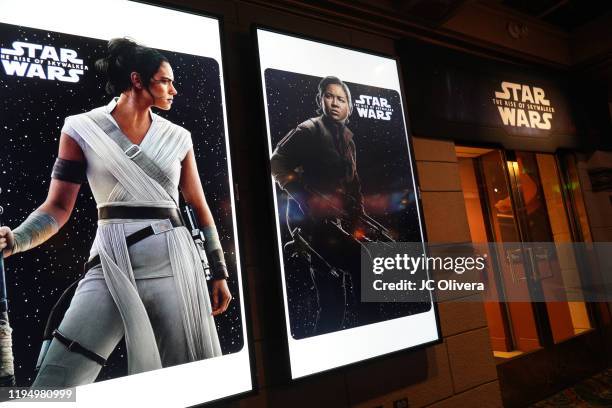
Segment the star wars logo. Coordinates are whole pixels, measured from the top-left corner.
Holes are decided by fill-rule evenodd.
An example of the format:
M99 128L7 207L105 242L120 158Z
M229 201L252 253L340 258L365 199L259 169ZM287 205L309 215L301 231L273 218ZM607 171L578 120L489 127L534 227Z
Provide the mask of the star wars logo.
M358 99L355 102L355 106L360 117L365 118L369 118L390 121L393 109L385 98L379 98L374 96L360 95Z
M546 99L544 89L537 87L531 87L527 85L503 81L501 84L501 92L496 91L495 96L492 100L497 107L502 120L505 126L526 127L535 129L546 130L551 129L551 121L555 110L551 105L550 100Z
M6 75L31 78L38 78L42 79L76 83L88 68L81 59L77 58L77 52L71 49L63 48L59 48L59 50L52 46L16 41L12 43L12 49L6 48L0 48L0 59Z

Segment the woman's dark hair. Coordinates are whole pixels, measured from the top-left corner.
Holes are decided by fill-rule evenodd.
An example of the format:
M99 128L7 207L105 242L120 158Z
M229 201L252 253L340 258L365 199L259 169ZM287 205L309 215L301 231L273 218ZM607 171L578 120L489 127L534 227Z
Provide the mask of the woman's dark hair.
M107 76L107 81L105 89L108 94L115 95L124 92L132 87L131 77L131 73L135 72L139 73L143 85L148 89L149 84L151 79L163 62L168 62L167 58L155 49L140 45L128 38L116 38L109 40L107 48L107 56L96 61L95 66L99 71Z

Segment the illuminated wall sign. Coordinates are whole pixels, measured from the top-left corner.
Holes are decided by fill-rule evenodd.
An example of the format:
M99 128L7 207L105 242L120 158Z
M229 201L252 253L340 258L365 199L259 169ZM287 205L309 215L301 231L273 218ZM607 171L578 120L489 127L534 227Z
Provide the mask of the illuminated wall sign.
M423 242L423 224L417 198L417 191L402 104L400 83L396 60L258 28L257 35L272 181L272 190L282 285L286 332L292 378L299 378L371 358L436 341L440 337L435 308L430 294L413 302L364 302L360 269L360 245L369 240L377 241L392 238L400 241Z
M520 127L521 126L537 129L547 130L551 129L551 121L553 117L554 109L551 105L550 100L546 99L544 89L522 84L504 81L501 84L502 91L496 91L493 104L497 106L499 113L504 125Z
M49 2L0 0L0 87L5 98L0 111L0 154L2 223L14 229L46 199L61 132L85 158L89 183L82 184L71 219L58 233L41 246L5 259L17 385L26 388L36 381L52 387L75 381L78 406L96 407L121 406L192 406L250 391L253 387L246 324L229 145L219 27L218 19L125 0L83 2L64 0ZM207 280L188 231L174 218L172 226L163 220L151 227L154 234L128 246L129 265L115 270L106 263L90 267L79 285L92 291L72 298L74 306L59 315L64 336L109 360L102 366L93 362L95 370L83 375L83 365L72 366L57 353L65 352L71 361L86 360L90 371L92 360L73 346L69 352L56 335L39 372L34 371L48 314L66 287L83 277L83 263L106 246L98 241L114 226L98 222L97 205L106 209L122 205L174 207L171 195L133 167L125 155L114 156L113 144L83 113L99 107L108 114L118 108L112 98L140 92L128 72L129 91L106 93L107 76L98 69L96 62L109 55L108 40L126 37L162 54L168 66L156 59L142 64L153 73L141 100L153 104L150 126L137 151L150 157L176 186L192 148L199 174L217 230L229 274L227 283L233 298L225 312L213 317L214 299L209 293L216 284ZM138 220L138 212L117 224L127 237L149 221ZM120 56L122 65L137 61L132 47L128 51ZM97 143L102 139L110 143L104 151ZM127 298L117 293L117 287L131 293ZM113 287L114 279L123 279L122 284ZM66 324L82 317L79 325ZM82 312L87 307L95 307L92 313ZM137 71L141 80L146 72ZM132 330L121 340L128 327Z
M575 148L592 144L584 137L577 137L576 107L571 105L569 77L564 73L545 70L539 67L531 67L478 57L469 53L409 40L404 40L399 48L406 87L407 100L413 133L430 138L448 139L464 143L486 143L499 145L509 149L545 152L553 152L560 148Z

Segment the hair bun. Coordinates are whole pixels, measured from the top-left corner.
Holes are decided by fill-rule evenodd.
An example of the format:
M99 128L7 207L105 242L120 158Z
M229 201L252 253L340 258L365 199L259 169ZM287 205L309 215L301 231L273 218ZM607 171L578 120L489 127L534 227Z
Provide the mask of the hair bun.
M116 38L110 40L107 47L108 51L108 58L116 58L128 56L133 53L139 46L136 42L128 38Z
M138 44L133 40L125 37L112 39L108 42L107 49L107 56L96 61L95 67L108 78L105 89L107 93L116 95L132 87L130 76L131 72L138 72L145 83L148 83L151 77L157 70L162 61L168 61L165 57L156 50Z

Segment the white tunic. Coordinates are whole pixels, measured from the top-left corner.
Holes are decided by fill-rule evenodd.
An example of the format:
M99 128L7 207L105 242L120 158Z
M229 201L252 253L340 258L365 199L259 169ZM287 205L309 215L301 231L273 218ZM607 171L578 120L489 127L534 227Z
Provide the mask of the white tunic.
M151 112L152 123L140 145L140 149L160 167L165 172L175 185L179 185L181 163L192 146L191 136L189 131ZM112 191L117 185L117 179L110 173L105 164L106 157L102 158L86 143L76 130L75 127L86 118L85 113L66 117L62 132L70 136L81 148L87 160L87 177L98 208L114 201L130 201L129 194L125 189L117 187L122 192ZM95 110L103 111L108 119L117 124L111 113L115 108L118 98L114 98L107 106L96 108ZM172 198L178 203L178 190ZM159 202L153 205L159 206ZM92 122L90 126L95 126ZM174 206L173 202L169 206Z
M91 256L99 253L105 281L118 308L124 324L126 345L128 350L128 370L130 374L151 370L162 367L151 324L136 288L135 279L173 275L176 283L190 359L195 360L221 355L220 348L204 274L193 242L186 228L178 227L166 233L151 237L137 245L139 251L151 254L150 260L133 265L124 237L156 220L126 220L98 220L98 228L91 252ZM164 207L175 208L178 201L178 190L168 193L155 181L148 176L85 114L67 117L62 131L75 140L83 150L87 163L87 177L98 208L109 206ZM151 158L177 186L180 178L181 162L192 147L190 132L151 112L152 123L140 146L142 152ZM108 106L96 108L105 112L106 116L116 124L110 113L116 107L116 98ZM169 267L158 267L167 263L155 258L161 255L170 257ZM135 259L144 257L132 253Z

